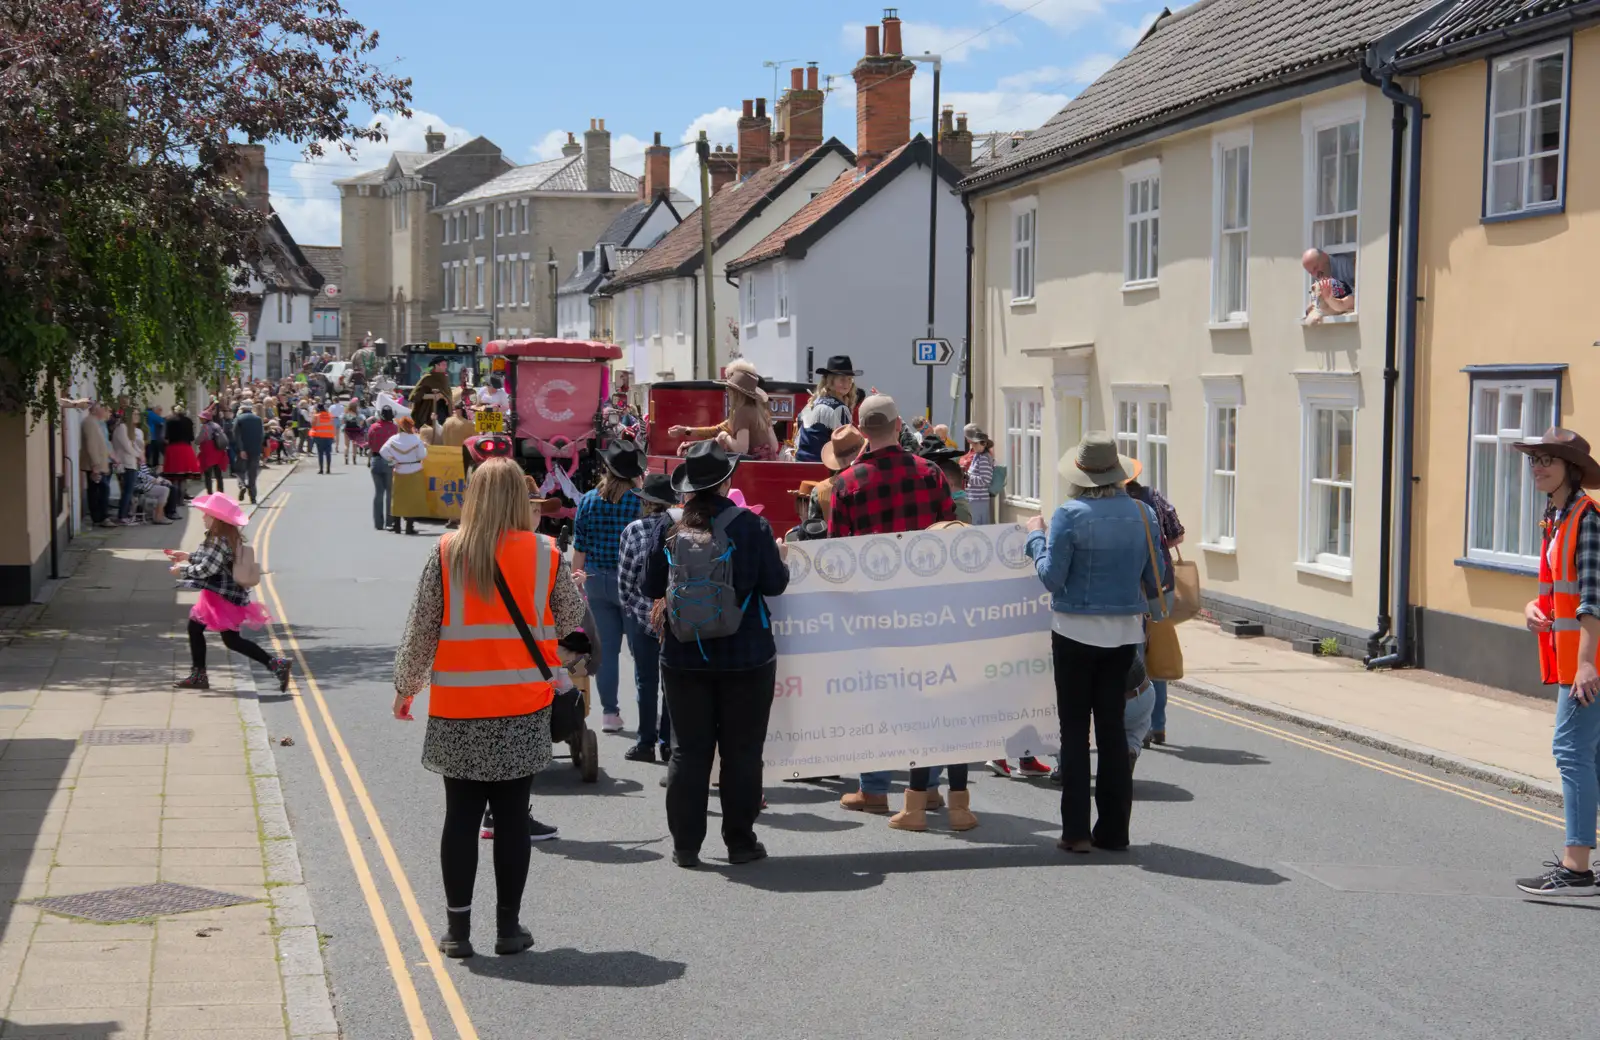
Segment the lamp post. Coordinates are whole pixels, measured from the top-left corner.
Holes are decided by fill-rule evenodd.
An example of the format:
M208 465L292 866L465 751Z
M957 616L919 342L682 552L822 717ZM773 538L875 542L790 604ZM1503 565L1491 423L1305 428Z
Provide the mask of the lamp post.
M930 192L927 311L926 338L935 339L937 230L937 217L939 182L937 162L940 107L940 87L942 57L925 52L923 55L909 56L911 61L931 64L933 69L932 112L929 141L930 145ZM934 365L925 365L926 393L925 417L931 424L933 417L932 407L934 394Z

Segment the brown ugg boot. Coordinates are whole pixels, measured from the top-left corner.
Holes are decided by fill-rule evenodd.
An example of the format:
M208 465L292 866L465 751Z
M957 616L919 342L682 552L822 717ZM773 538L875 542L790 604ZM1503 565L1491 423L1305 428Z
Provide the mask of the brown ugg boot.
M970 791L953 791L949 793L948 823L951 830L958 832L970 830L978 826L978 819L970 809Z
M928 799L925 807L927 811L937 811L945 808L945 803L937 787L930 787L927 793Z
M908 789L905 793L903 810L893 815L888 823L891 828L919 832L927 830L926 809L928 798L928 791L916 791Z
M858 791L844 795L840 800L840 807L846 810L864 812L875 814L887 814L889 810L887 795L876 795L866 794Z

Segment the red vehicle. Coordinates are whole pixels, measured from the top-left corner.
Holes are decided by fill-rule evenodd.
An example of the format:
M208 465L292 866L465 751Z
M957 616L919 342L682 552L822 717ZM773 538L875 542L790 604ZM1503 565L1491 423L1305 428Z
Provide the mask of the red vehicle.
M594 485L600 463L598 453L604 438L603 410L610 392L610 362L621 359L621 347L600 342L564 339L522 339L490 342L483 350L492 371L503 376L511 402L506 431L513 437L513 457L538 484L546 528L552 527L565 538L569 535L577 498Z
M670 437L668 430L674 426L707 427L718 425L727 415L726 390L719 382L705 380L656 383L649 390L648 471L670 473L679 463L678 451L685 438ZM823 480L831 473L821 462L746 461L737 468L732 483L733 489L741 491L748 506L764 505L763 515L779 538L799 521L791 493L804 480ZM809 401L812 388L805 384L776 382L763 379L760 386L768 393L779 442L794 441L798 417Z

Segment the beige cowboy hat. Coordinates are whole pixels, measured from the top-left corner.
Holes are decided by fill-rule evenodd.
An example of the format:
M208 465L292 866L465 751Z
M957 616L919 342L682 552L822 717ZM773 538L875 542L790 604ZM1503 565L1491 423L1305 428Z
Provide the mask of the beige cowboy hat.
M1581 486L1587 489L1600 488L1600 463L1593 457L1590 446L1585 438L1573 431L1552 426L1538 439L1513 444L1513 448L1530 456L1548 455L1561 459L1578 468L1582 475Z
M830 436L830 441L820 450L820 460L831 470L836 472L853 463L867 445L866 437L856 426L845 424L835 429Z
M759 387L760 376L754 365L747 361L735 360L725 368L725 378L716 381L730 389L763 403L767 402L769 395Z
M1086 434L1076 447L1062 457L1058 465L1058 471L1064 479L1077 486L1088 488L1120 484L1126 482L1136 470L1136 461L1119 453L1115 441L1109 433L1102 431L1093 431Z

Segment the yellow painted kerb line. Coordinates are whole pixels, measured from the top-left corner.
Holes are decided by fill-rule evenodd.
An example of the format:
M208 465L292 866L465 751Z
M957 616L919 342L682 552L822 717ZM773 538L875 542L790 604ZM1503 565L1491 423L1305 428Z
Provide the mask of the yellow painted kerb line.
M299 681L310 691L344 773L374 837L386 867L402 903L460 1040L480 1040L426 923L412 887L313 673L295 636L266 564L269 539L286 497L261 537L262 587L271 598L276 623L299 668ZM330 771L323 778L354 865L370 879L371 874ZM390 964L404 1003L408 986L413 1002L417 994L403 962L391 959ZM326 765L302 697L293 699L322 769ZM412 1025L416 1037L431 1037L419 1004ZM374 900L376 892L367 899L376 922L381 914L380 933L389 928L387 915Z

